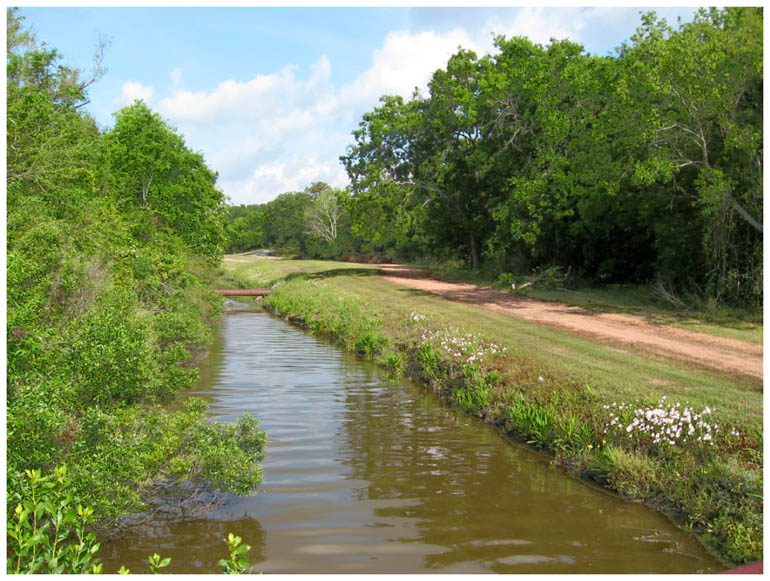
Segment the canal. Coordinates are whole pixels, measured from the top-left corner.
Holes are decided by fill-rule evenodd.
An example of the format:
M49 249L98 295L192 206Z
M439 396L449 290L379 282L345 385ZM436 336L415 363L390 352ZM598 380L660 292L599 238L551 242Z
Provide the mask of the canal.
M125 528L117 538L104 541L100 553L110 574L124 564L136 573L147 572L147 556L155 552L173 560L163 573L218 573L217 560L227 556L223 538L232 531L253 547L248 556L255 573L707 573L723 568L691 535L674 527L665 517L637 503L630 503L569 477L553 466L550 459L511 442L487 424L456 412L423 387L407 381L390 382L385 371L262 312L245 309L240 302L222 318L218 343L203 367L199 385L191 394L209 401L212 420L229 423L245 412L257 418L269 436L262 485L253 497L225 496L208 510L144 520Z

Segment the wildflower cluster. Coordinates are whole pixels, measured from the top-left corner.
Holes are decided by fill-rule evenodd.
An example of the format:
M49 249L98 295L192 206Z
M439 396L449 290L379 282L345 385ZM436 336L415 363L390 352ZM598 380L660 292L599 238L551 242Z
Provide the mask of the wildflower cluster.
M691 442L713 445L715 437L719 431L719 425L704 419L713 412L707 405L700 413L688 405L667 403L665 395L655 406L639 406L628 403L613 403L603 407L610 411L610 418L603 433L624 436L639 444L648 444L677 446ZM734 436L740 435L734 430L730 433Z
M423 343L429 343L441 349L447 357L454 359L462 359L467 363L479 362L488 357L501 355L507 353L507 348L494 343L485 342L477 335L470 333L463 334L458 328L451 328L444 330L437 330L423 329L420 338Z
M413 311L412 311L409 316L409 321L413 323L418 323L426 320L426 316Z

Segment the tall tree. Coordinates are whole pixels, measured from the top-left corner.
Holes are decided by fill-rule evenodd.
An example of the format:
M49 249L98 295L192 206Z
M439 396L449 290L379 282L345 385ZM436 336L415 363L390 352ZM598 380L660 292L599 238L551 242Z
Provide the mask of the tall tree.
M305 213L305 221L308 233L312 236L317 237L332 245L336 241L338 234L338 226L340 219L342 210L339 199L342 193L327 186L317 193Z
M355 142L341 159L351 181L352 195L348 204L352 233L359 242L361 251L378 253L393 251L414 255L427 251L422 226L425 222L424 204L416 194L414 142L422 123L419 100L415 99L405 102L400 96L383 96L380 100L381 105L364 115L353 135Z
M489 210L495 191L490 182L490 157L484 146L484 119L480 118L479 101L484 73L488 63L487 59L479 60L473 52L461 49L449 59L446 70L437 70L429 83L430 97L421 105L423 119L414 144L415 158L414 171L417 188L423 200L437 239L464 251L473 269L478 267L483 242L492 230L492 222Z
M117 112L115 126L106 136L111 170L120 192L119 203L126 209L134 208L161 219L166 225L181 235L196 251L213 258L221 254L224 237L223 223L224 213L224 194L216 187L217 174L207 167L201 154L189 150L182 139L157 113L153 113L142 101L137 102Z

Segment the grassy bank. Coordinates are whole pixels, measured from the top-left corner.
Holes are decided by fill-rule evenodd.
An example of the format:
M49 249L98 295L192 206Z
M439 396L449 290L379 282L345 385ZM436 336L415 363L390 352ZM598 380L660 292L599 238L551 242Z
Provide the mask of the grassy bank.
M256 260L244 257L227 265L233 277L245 286L272 286L274 293L263 300L266 308L317 333L333 337L345 347L390 368L394 373L409 374L453 402L461 409L502 427L510 434L553 455L556 463L577 475L593 479L631 499L642 500L670 515L679 525L693 530L729 565L755 560L762 557L762 381L711 373L682 363L658 360L614 346L607 346L559 331L387 283L376 275L376 268L366 265L313 261Z

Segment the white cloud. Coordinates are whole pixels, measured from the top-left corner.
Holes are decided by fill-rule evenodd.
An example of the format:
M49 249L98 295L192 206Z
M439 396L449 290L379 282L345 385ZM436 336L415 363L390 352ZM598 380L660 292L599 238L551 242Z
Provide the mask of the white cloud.
M410 97L415 87L425 88L433 72L446 64L449 57L461 46L465 48L472 48L476 45L466 31L458 28L444 35L429 31L412 34L404 31L392 32L387 35L381 48L374 51L372 66L350 84L342 88L340 92L341 101L347 105L376 104L380 96L386 94L397 94L406 98Z
M323 181L334 187L344 187L347 181L347 177L343 169L337 164L319 161L316 157L298 157L275 163L262 165L256 169L245 179L232 181L224 180L220 184L223 190L230 198L233 204L252 204L265 203L272 200L281 193L301 191L314 182Z
M337 186L344 186L345 175L338 161L350 136L348 126L340 132L337 113L338 99L330 82L333 67L327 56L321 55L307 71L307 76L303 79L299 66L289 65L274 73L257 75L247 81L225 80L210 91L191 92L180 86L169 96L160 100L157 107L158 111L183 133L189 146L203 151L208 163L220 173L220 186L234 203L254 203L267 201L286 191L301 190L313 181L322 180Z
M136 100L142 100L149 103L155 93L153 87L145 85L139 82L133 81L129 81L124 83L121 90L121 94L115 101L119 107L129 106Z
M504 22L494 17L489 20L483 29L490 39L493 34L497 35L501 34L507 37L518 36L525 36L535 43L545 45L549 43L551 39L569 39L578 43L582 37L581 31L585 28L587 21L583 9L577 8L563 8L556 10L549 8L542 7L540 8L519 8L511 21Z
M157 106L161 114L179 122L201 123L220 122L224 119L263 119L268 111L279 114L298 105L305 106L313 101L316 95L328 86L331 73L331 64L324 54L311 66L311 73L307 81L298 81L297 76L298 66L289 65L272 74L260 74L245 82L239 82L231 79L221 83L212 91L191 92L180 88L171 96L161 100Z

